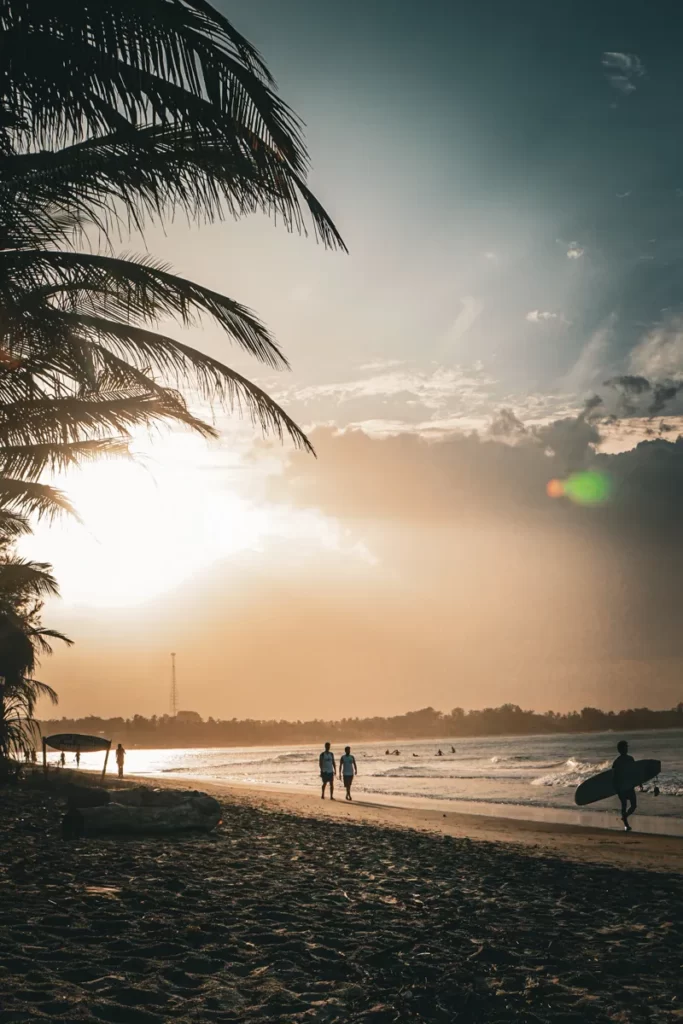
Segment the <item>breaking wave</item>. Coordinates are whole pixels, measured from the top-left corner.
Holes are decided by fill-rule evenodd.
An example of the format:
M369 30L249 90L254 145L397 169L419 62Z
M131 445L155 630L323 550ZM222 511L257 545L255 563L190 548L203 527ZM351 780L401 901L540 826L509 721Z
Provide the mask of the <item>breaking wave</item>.
M611 760L598 763L583 762L574 758L569 758L566 762L559 762L562 770L544 775L531 781L531 785L540 786L576 787L589 778L611 767Z

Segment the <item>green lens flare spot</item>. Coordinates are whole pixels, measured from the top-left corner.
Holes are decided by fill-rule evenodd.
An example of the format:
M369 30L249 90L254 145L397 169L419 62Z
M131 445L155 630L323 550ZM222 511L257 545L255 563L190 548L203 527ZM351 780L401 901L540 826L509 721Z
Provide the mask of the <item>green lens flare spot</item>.
M587 506L594 506L603 504L609 500L612 488L610 479L606 474L596 471L585 471L572 474L564 483L564 495L577 504Z

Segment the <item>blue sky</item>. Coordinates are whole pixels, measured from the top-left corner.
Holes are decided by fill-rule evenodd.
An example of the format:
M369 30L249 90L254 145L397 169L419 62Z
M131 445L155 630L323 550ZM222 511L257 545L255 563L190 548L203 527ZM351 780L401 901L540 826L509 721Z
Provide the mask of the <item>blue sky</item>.
M602 383L606 376L650 366L641 352L651 330L676 328L683 271L683 166L678 105L682 73L675 42L682 17L673 3L592 3L454 4L427 0L419 7L396 0L323 4L300 0L223 1L223 9L264 54L284 96L306 121L315 188L334 216L348 243L350 256L332 255L257 221L217 226L192 238L172 232L163 246L174 262L255 306L280 338L294 366L294 378L283 381L282 400L307 421L363 422L380 418L408 422L481 414L498 403L512 401L520 411L555 413ZM371 384L372 402L348 398L385 361L392 363L386 404ZM452 373L452 393L439 409L422 405L425 377ZM459 377L481 379L480 388L458 390ZM331 404L330 385L344 384L343 396ZM417 374L416 392L396 390L408 385L411 373ZM313 384L327 389L316 399Z

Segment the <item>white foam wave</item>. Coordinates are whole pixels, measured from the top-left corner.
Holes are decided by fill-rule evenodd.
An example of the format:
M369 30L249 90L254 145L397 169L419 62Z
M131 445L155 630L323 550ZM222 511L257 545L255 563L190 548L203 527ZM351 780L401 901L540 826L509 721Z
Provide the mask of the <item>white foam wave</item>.
M561 771L552 772L531 780L531 785L539 786L576 787L590 777L608 769L611 765L610 761L599 763L584 762L572 757L565 762L561 763Z
M372 773L372 777L381 778L404 778L408 779L427 778L457 778L462 776L454 776L424 767L407 765L401 766L381 772Z

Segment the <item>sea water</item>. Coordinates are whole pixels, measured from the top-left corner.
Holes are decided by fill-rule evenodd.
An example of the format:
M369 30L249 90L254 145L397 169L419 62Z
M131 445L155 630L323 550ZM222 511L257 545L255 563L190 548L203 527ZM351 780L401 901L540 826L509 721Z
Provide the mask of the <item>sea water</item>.
M618 800L606 800L579 811L574 804L574 790L585 779L611 766L621 734L596 733L525 737L450 738L436 740L363 742L351 744L359 768L352 793L359 801L537 819L618 827ZM318 759L325 737L321 736L320 746L168 749L127 749L125 774L201 780L313 791L319 787ZM651 782L638 795L638 816L644 830L683 834L683 730L636 732L628 737L634 758L655 758L663 763L658 783L660 795L655 798ZM95 770L103 764L103 753L81 755L81 767ZM332 744L337 757L343 752L342 744ZM108 772L117 771L111 754ZM75 755L67 754L67 766L72 767ZM51 752L49 759L54 763L60 755Z

